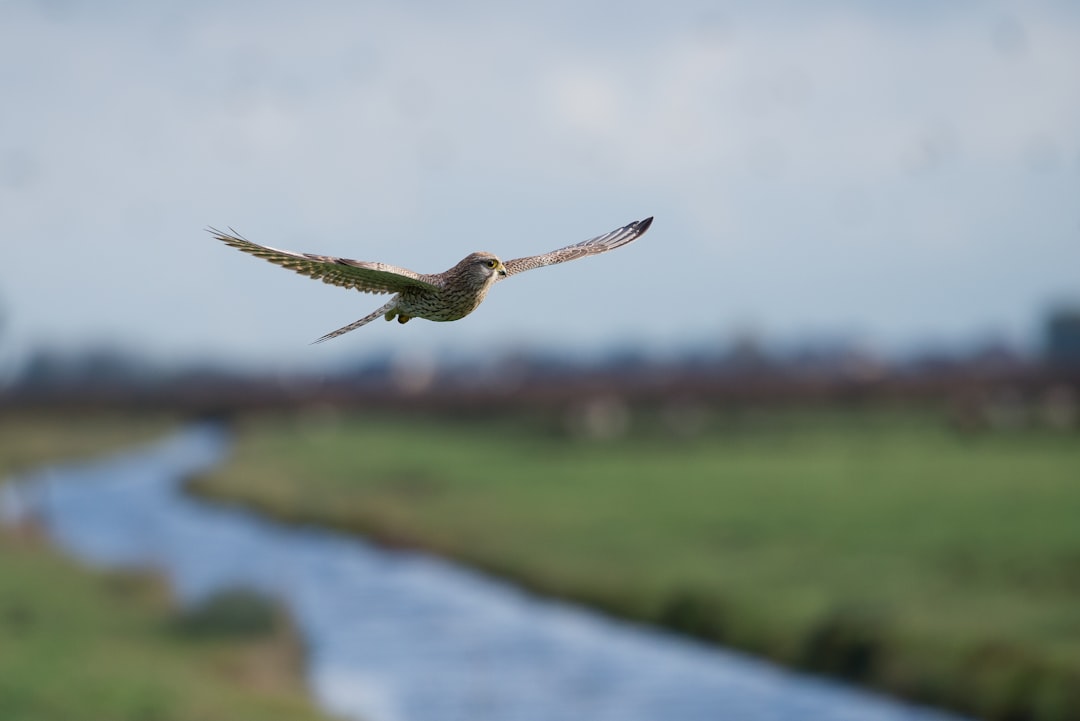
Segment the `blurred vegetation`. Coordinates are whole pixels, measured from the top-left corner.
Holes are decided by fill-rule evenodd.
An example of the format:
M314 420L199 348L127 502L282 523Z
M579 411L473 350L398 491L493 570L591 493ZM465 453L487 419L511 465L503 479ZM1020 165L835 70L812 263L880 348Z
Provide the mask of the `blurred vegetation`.
M932 410L871 407L708 410L688 407L681 413L642 411L607 402L568 419L553 416L443 422L433 418L315 414L302 417L250 417L238 423L235 455L225 467L193 484L198 493L245 503L284 519L324 524L365 533L385 543L426 548L501 574L534 589L765 655L786 664L847 678L909 697L992 719L1080 719L1080 440L1075 431L1031 427L1005 431L959 432Z
M274 601L259 592L245 588L229 588L214 594L192 608L179 613L175 619L174 627L177 633L194 637L211 638L254 638L271 635L282 619Z
M0 413L0 484L13 475L33 468L42 464L85 459L92 456L129 447L158 438L169 428L176 426L176 419L164 414L138 415L93 411L60 413L46 410L39 411L21 410L17 412Z
M246 592L232 592L185 613L173 608L165 584L148 574L90 572L77 566L49 548L33 525L0 529L0 718L9 721L127 721L221 721L246 718L295 720L325 718L314 710L302 684L302 652L297 637L278 611ZM22 415L0 418L0 479L37 463L82 457L153 438L170 424L167 418L95 416Z
M0 533L0 717L8 721L90 720L230 721L241 718L296 720L326 718L314 711L301 682L302 655L294 632L280 620L258 634L245 635L177 632L185 626L170 605L165 585L146 575L87 573L33 540Z

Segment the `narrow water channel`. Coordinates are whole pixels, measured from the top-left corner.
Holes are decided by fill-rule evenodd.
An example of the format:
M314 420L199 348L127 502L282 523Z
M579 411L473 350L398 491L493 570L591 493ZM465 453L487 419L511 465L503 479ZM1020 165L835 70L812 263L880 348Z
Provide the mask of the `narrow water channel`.
M279 597L293 615L309 648L308 682L321 705L344 718L372 721L832 721L943 721L958 717L901 703L657 631L613 620L579 607L532 596L509 585L425 554L385 549L339 533L281 525L249 513L214 506L184 495L183 478L215 466L224 456L228 439L218 428L194 427L153 445L91 463L47 468L1 488L0 519L31 512L40 515L54 541L72 554L98 566L151 566L167 574L181 600L190 603L221 588L244 584Z

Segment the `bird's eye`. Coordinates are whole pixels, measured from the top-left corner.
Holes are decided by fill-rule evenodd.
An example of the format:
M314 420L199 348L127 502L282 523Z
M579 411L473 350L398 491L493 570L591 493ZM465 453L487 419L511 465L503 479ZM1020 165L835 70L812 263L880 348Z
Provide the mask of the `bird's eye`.
M491 268L495 268L498 262L494 259L490 259L486 261L486 263L487 267Z

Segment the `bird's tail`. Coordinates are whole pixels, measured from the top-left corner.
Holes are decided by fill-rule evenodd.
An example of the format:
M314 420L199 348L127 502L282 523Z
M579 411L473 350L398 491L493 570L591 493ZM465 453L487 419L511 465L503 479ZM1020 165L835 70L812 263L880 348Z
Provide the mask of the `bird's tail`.
M317 344L334 338L349 332L365 325L385 314L395 306L397 299L396 295L388 303L364 317L345 326L331 332L321 337L311 344Z

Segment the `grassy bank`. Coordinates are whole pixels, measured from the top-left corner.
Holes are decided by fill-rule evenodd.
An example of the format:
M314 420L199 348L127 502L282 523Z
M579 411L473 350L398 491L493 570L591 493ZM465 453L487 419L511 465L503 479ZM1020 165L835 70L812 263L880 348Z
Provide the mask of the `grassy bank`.
M0 414L0 483L12 475L49 463L83 459L129 447L158 438L169 429L177 426L176 420L163 416L148 416L91 412L61 414L44 411Z
M171 608L164 585L145 575L88 573L34 541L0 533L0 717L8 721L67 721L71 719L113 721L230 721L243 718L294 720L326 718L314 711L301 682L301 653L295 636L281 617L269 626L245 634L190 632L184 622L185 616Z
M367 533L386 542L425 547L509 577L538 590L591 603L623 616L648 621L759 653L790 665L838 675L899 694L989 718L1080 719L1080 438L1047 430L960 436L931 414L863 411L779 411L714 417L693 437L673 435L648 419L636 419L629 436L604 442L576 441L544 421L446 423L412 418L249 419L239 425L235 456L222 470L198 482L198 492L254 505L281 518L312 521Z
M204 619L215 615L215 607L182 614L172 607L164 584L148 575L89 572L51 550L32 528L0 529L0 717L8 721L66 721L70 719L121 721L221 721L244 718L295 720L325 718L314 711L301 683L301 646L285 619L264 601L248 598L236 606L241 623L208 625ZM0 479L43 462L79 459L152 439L171 425L168 420L105 416L63 417L25 415L0 419Z

